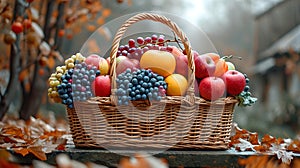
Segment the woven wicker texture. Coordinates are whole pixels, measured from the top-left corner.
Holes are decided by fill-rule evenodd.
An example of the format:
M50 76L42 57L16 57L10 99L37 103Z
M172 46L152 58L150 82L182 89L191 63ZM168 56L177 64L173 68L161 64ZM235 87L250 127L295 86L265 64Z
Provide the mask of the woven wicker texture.
M76 147L91 148L114 148L118 149L127 148L136 148L140 145L142 149L151 148L198 149L227 149L227 145L229 141L234 109L237 100L231 97L220 99L214 102L209 102L195 96L194 91L194 83L195 77L194 66L194 62L189 41L185 35L174 22L163 16L151 13L141 13L132 17L125 22L123 24L116 34L112 45L111 56L111 67L110 76L112 80L112 93L110 97L96 97L84 102L74 102L75 108L71 109L67 108L70 126L74 142ZM117 98L115 94L116 88L116 55L121 39L128 27L133 24L143 20L149 20L162 23L168 26L181 40L187 52L188 58L188 90L186 96L166 96L159 102L152 102L149 107L149 102L143 101L136 101L128 106L115 106Z

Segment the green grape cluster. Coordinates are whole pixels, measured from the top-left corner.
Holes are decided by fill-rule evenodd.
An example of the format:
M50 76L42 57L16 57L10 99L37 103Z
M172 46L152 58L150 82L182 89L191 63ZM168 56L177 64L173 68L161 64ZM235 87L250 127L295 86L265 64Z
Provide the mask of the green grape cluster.
M73 55L69 58L65 60L65 65L59 66L56 67L56 71L53 73L51 75L48 80L49 86L48 93L48 97L52 99L53 101L57 103L61 103L62 101L59 95L57 88L62 82L61 77L68 72L69 69L73 69L75 65L75 62L83 62L85 61L85 57L84 57L79 53L75 54L77 55Z

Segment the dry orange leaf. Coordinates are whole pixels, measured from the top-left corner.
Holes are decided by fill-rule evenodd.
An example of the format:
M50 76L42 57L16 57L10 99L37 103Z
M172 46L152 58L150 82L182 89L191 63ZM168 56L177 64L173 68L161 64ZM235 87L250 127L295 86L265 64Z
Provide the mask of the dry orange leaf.
M289 144L289 146L287 148L288 151L292 151L296 153L300 153L300 140L293 140L291 144Z
M37 157L38 159L43 160L47 160L47 155L46 157L45 151L44 153L42 149L44 148L41 146L30 146L29 148L28 146L28 151Z
M81 27L79 26L75 26L72 28L72 32L75 34L79 34L81 31Z
M94 25L89 24L89 25L86 26L87 30L92 32L96 30L96 26Z
M29 152L27 148L23 148L19 147L21 148L13 148L13 151L17 153L22 155L23 156L27 155Z
M2 127L1 134L5 136L11 135L16 136L20 137L18 136L22 135L22 129L19 128L14 126L7 126L3 128Z
M102 12L102 16L104 17L108 17L111 13L111 10L107 8L105 8Z
M31 85L29 82L26 82L25 85L25 91L28 92L30 91Z
M88 16L87 15L83 15L80 17L80 21L83 22L87 22L88 20Z
M22 70L19 75L19 79L18 77L19 81L23 81L29 74L27 69L23 70Z
M249 142L254 145L259 145L258 137L258 133L250 133L249 136Z
M56 63L54 58L53 57L49 57L48 60L47 64L50 69L53 69L55 67Z
M261 143L262 145L266 145L267 147L271 147L273 143L276 143L277 142L276 138L271 136L271 135L266 134L266 136L265 134L263 138L262 136Z
M97 24L99 25L103 25L105 23L105 19L103 17L99 17L97 20Z
M39 75L42 76L45 74L45 70L43 69L39 69L38 72Z

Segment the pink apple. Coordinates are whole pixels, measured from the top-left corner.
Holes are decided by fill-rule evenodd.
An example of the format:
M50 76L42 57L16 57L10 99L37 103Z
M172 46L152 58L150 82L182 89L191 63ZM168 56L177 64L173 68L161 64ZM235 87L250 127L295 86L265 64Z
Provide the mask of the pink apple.
M117 66L116 69L116 73L119 74L123 72L127 69L128 69L128 68L132 70L139 69L140 65L138 60L134 59L126 59L122 60Z
M182 51L180 49L175 46L168 46L172 48L172 51L171 52L175 57L183 55Z
M111 92L111 83L109 75L104 75L106 76L99 75L101 76L97 76L92 84L92 88L95 95L101 97L106 97L110 96Z
M116 65L117 65L121 62L126 59L130 59L128 57L124 56L118 56L116 59Z
M216 100L224 95L225 89L225 84L223 80L221 78L217 77L206 77L200 81L199 88L200 96L205 99L208 100L212 100L212 101Z
M176 65L175 72L182 75L186 77L188 76L188 60L186 55L180 55L174 58L176 58Z
M85 60L85 63L88 65L92 65L97 67L98 70L99 66L99 63L102 57L98 56L100 55L94 54L89 55Z
M222 79L223 79L226 85L227 93L230 95L234 96L239 94L243 91L246 84L246 80L243 74L240 72L236 70L229 70L222 75Z
M194 63L195 61L195 76L198 78L204 78L210 76L214 73L216 66L212 58L207 55L198 55L200 56L195 56Z
M110 63L110 57L107 57L106 59L108 63L109 65Z

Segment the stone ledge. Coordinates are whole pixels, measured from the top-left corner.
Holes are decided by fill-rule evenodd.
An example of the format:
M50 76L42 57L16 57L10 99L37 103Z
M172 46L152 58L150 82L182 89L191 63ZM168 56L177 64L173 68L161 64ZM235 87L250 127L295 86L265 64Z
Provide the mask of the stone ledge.
M188 167L240 167L238 164L238 158L246 158L253 155L259 155L254 152L237 152L233 150L219 151L166 151L158 153L157 151L143 151L121 150L116 150L112 151L95 149L78 149L73 147L69 147L64 151L54 151L51 153L47 154L47 158L46 162L50 164L55 164L55 157L60 154L67 154L71 159L79 161L84 163L88 162L92 162L106 166L111 167L116 167L120 159L125 156L131 156L135 154L140 152L147 153L159 158L164 158L168 160L170 167L177 167L181 166ZM23 164L31 164L36 158L31 154L24 157L22 155L12 152L12 157L11 161L16 163ZM300 154L294 154L294 157L300 158Z

